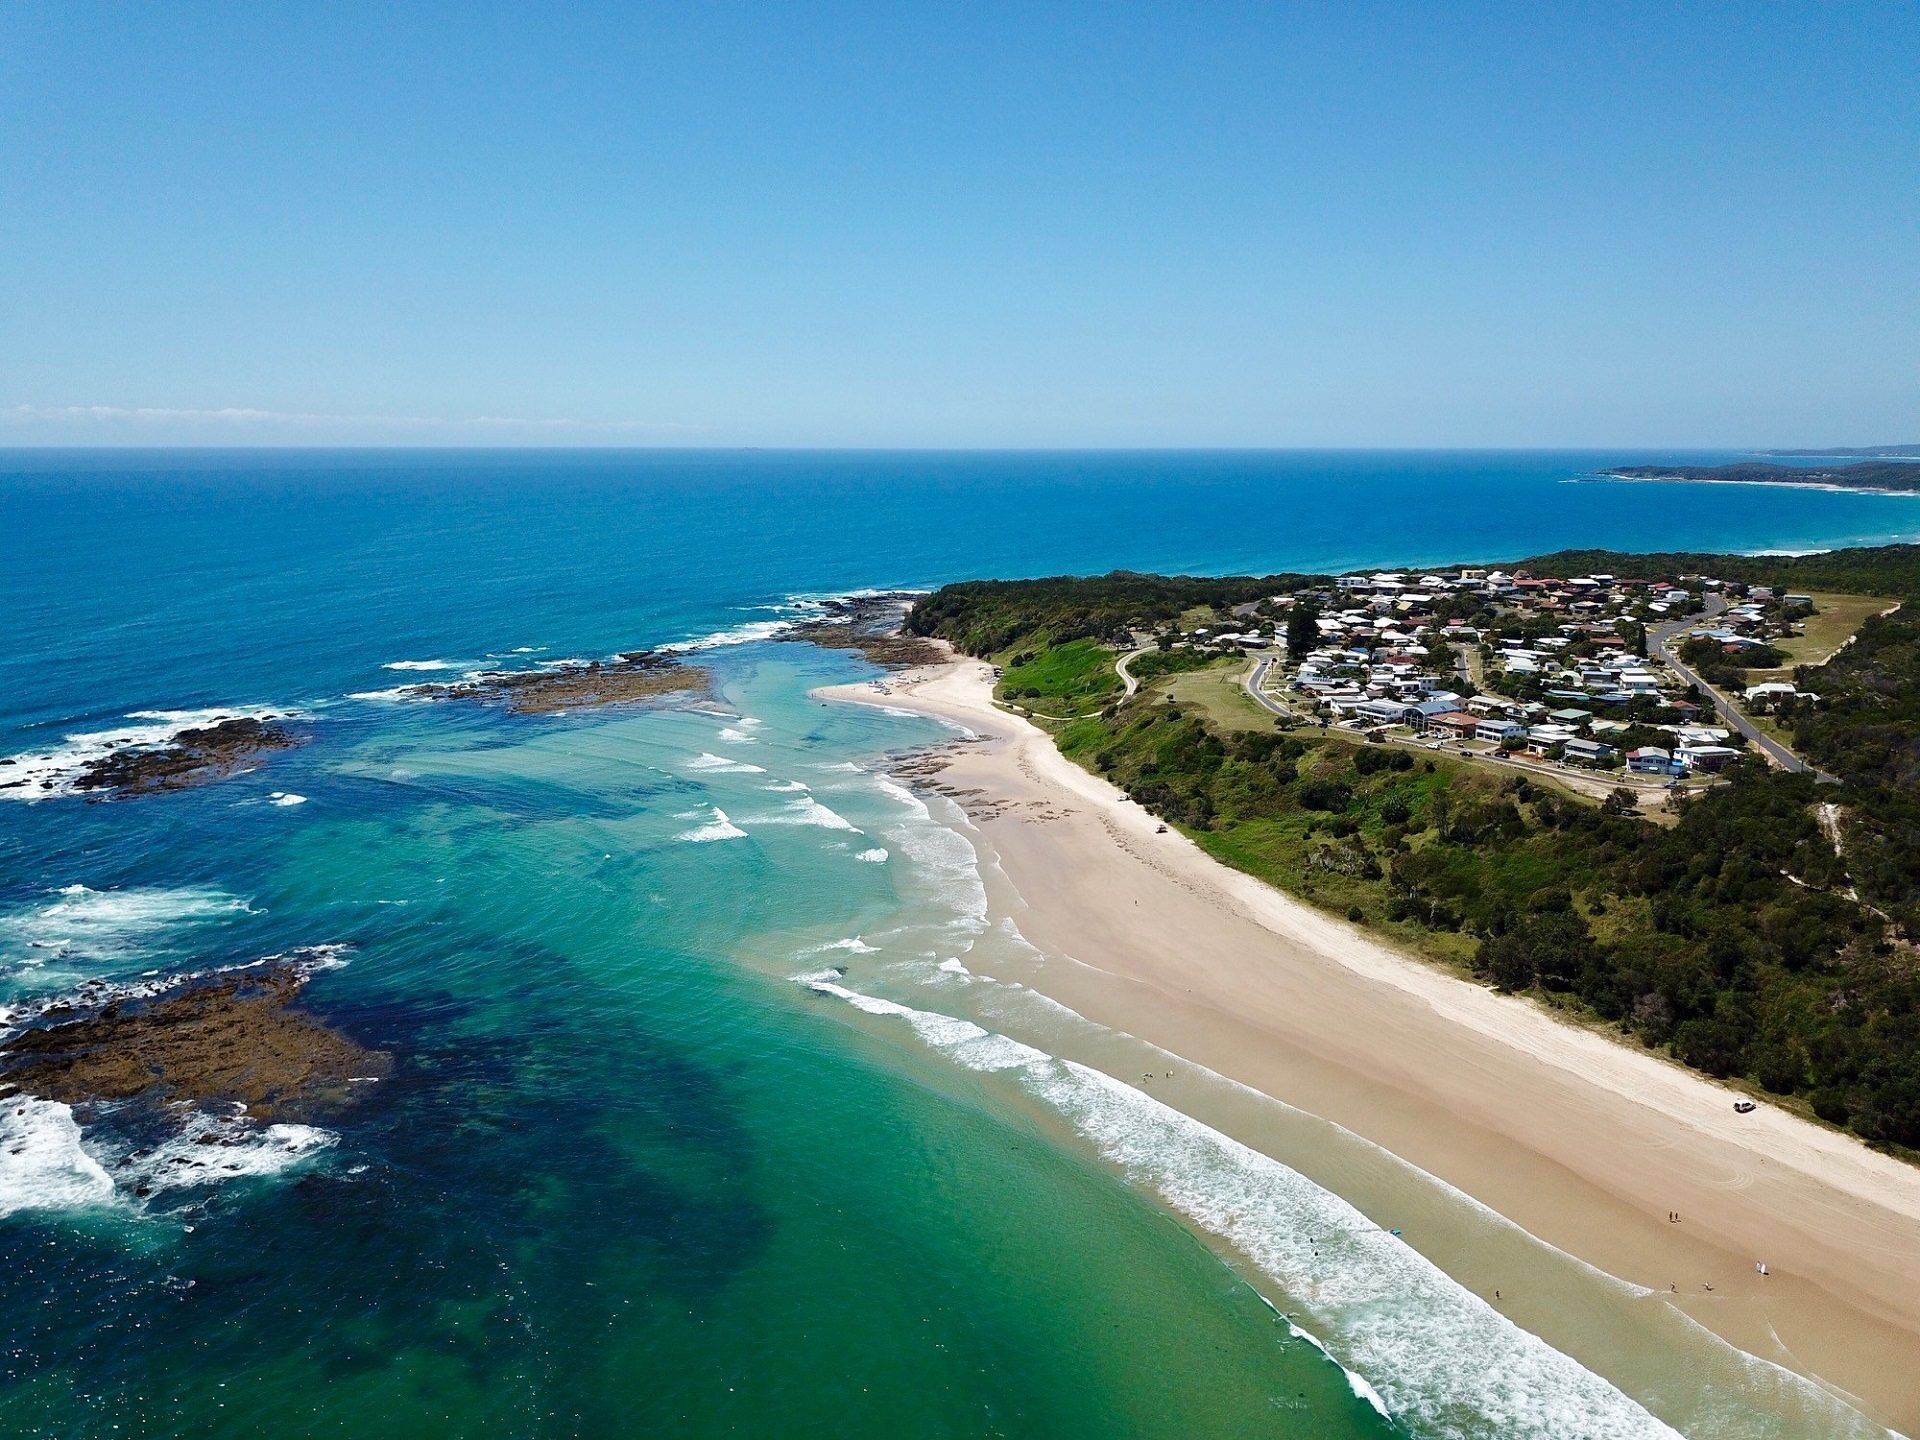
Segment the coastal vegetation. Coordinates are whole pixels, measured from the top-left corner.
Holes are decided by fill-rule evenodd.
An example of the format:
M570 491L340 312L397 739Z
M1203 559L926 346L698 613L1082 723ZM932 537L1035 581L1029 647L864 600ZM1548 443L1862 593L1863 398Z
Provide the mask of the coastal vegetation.
M1911 607L1869 617L1830 661L1793 671L1801 691L1776 717L1798 750L1841 783L1770 769L1755 755L1736 761L1723 784L1676 800L1656 824L1625 791L1597 803L1483 764L1313 728L1201 701L1194 686L1245 663L1228 660L1187 675L1134 670L1147 684L1129 701L1092 680L1095 659L1200 606L1230 617L1309 577L1171 578L1118 576L948 586L917 605L906 625L1007 665L1005 695L1032 676L1060 676L1049 696L1109 702L1054 729L1062 752L1108 779L1223 861L1490 983L1596 1019L1707 1073L1769 1091L1881 1145L1920 1147L1920 760L1920 620ZM1642 556L1575 551L1516 563L1533 574L1714 575L1744 583L1890 598L1920 597L1920 548L1895 546L1806 557ZM1168 671L1196 671L1206 660L1183 660Z
M1090 640L1082 639L1022 650L1008 658L1001 687L1002 697L1043 710L1076 710L1099 703L1121 691L1123 685L1115 670L1113 652Z
M1087 638L1118 646L1198 609L1216 612L1225 620L1234 605L1252 604L1316 577L1288 573L1259 577L1168 577L1118 571L1098 578L1060 577L1020 581L968 581L945 586L916 602L905 624L910 633L943 637L968 654L986 656Z

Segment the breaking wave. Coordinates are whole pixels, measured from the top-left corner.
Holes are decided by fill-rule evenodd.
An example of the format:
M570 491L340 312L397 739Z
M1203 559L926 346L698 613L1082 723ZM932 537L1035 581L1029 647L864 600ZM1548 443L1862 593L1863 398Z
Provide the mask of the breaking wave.
M801 977L800 984L875 1016L902 1019L922 1041L971 1071L1005 1073L1063 1117L1108 1160L1191 1222L1225 1239L1270 1278L1323 1337L1315 1340L1353 1378L1355 1391L1417 1434L1459 1440L1485 1436L1551 1436L1558 1440L1668 1440L1678 1434L1608 1382L1513 1323L1344 1200L1291 1169L1098 1070L1054 1056L965 1020L850 990L830 974Z
M748 832L733 824L724 811L715 806L712 810L712 819L705 824L684 831L676 836L676 840L692 843L702 843L732 839L747 838Z
M766 825L789 825L814 827L856 834L863 833L848 820L807 793L791 801L783 811L777 814L759 818L751 823Z
M81 1129L68 1105L27 1096L14 1096L0 1106L0 1176L0 1219L26 1210L73 1210L111 1202L116 1189L104 1166L82 1146Z
M713 754L709 752L702 752L699 756L687 762L689 769L715 773L765 773L765 767Z
M163 952L170 931L253 912L247 901L217 889L199 887L96 890L77 884L60 888L53 900L0 916L0 956L29 963L47 960L122 961Z
M258 1124L239 1113L219 1117L196 1110L187 1112L162 1141L141 1148L106 1140L90 1141L68 1104L29 1096L13 1096L0 1109L0 1219L23 1211L70 1212L111 1207L137 1208L146 1198L163 1192L221 1184L238 1178L275 1176L298 1167L338 1143L336 1134L318 1127L295 1124Z

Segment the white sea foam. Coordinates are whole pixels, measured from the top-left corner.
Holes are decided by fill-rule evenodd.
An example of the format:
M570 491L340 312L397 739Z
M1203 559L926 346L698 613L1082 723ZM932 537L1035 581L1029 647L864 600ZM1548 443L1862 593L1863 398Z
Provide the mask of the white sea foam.
M414 701L432 699L432 692L418 685L405 685L384 689L349 693L347 699L366 701L387 702Z
M747 838L748 832L733 824L724 811L715 806L711 811L712 819L707 823L680 833L675 839L691 843L702 843L732 839Z
M269 794L269 800L271 804L281 807L290 807L307 803L307 797L295 793L274 791Z
M163 950L170 930L253 912L246 901L221 890L202 887L95 890L79 884L62 887L52 901L0 915L0 956L118 961Z
M154 1191L220 1183L237 1178L273 1176L305 1163L337 1143L337 1135L321 1128L295 1124L258 1125L238 1115L218 1117L196 1111L188 1114L176 1132L166 1141L139 1155L117 1163L114 1170L121 1184L130 1190L137 1186Z
M722 729L719 733L719 737L722 741L739 744L747 744L756 743L753 736L747 733L745 729L735 726L729 726Z
M881 948L870 944L858 936L828 942L814 947L806 953L813 954L842 951L858 954L878 954Z
M924 802L909 789L890 776L882 774L874 776L874 784L876 789L926 819L930 814Z
M890 853L883 847L875 847L859 851L854 858L859 861L870 863L886 863Z
M865 773L863 767L851 761L821 763L815 767L822 772L837 773Z
M766 773L764 767L702 751L699 756L687 763L690 770L720 773Z
M733 628L712 632L706 635L669 643L656 647L660 653L677 654L738 645L773 639L791 630L799 620L795 618L752 622Z
M1615 1387L1514 1324L1354 1207L1289 1168L1092 1067L1055 1057L967 1021L855 992L829 977L808 977L801 983L871 1014L904 1019L922 1040L971 1070L1013 1072L1023 1088L1061 1113L1106 1158L1194 1223L1224 1238L1275 1282L1327 1337L1321 1344L1353 1377L1355 1392L1418 1434L1444 1437L1515 1436L1616 1440L1677 1434Z
M67 1105L28 1096L12 1096L0 1102L0 1218L26 1210L68 1210L110 1203L115 1187L105 1168L81 1145L81 1129Z
M406 660L384 663L381 668L392 671L442 671L460 668L466 663L440 659Z
M875 597L888 592L870 588L831 595L795 594L778 603L744 608L770 613L774 618L752 621L663 645L657 648L661 653L680 653L733 646L776 639L811 621L828 616L833 602ZM896 593L913 594L922 592L904 591Z
M768 783L761 788L767 791L777 793L797 793L806 792L811 788L804 783L794 780L780 780Z
M957 912L961 924L973 930L985 929L989 903L976 852L963 833L934 819L928 805L916 794L884 774L871 777L874 788L898 801L906 814L884 832L917 873L932 884L939 900Z
M74 783L87 768L121 749L165 745L183 731L208 726L227 720L249 718L262 720L297 717L299 712L284 708L241 707L229 709L135 711L124 717L134 723L107 730L67 734L56 749L34 753L17 753L0 761L0 799L31 801L74 793Z
M761 817L754 824L808 826L857 834L863 833L856 826L809 794L794 799L778 814Z

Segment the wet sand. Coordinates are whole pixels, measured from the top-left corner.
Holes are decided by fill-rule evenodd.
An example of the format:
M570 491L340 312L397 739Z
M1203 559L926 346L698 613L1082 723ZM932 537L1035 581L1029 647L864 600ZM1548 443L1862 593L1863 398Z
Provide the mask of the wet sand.
M830 698L882 704L951 719L981 736L947 754L939 782L954 791L1008 883L1001 902L1044 957L1029 983L1101 1024L1124 1030L1280 1100L1344 1126L1468 1194L1550 1244L1660 1297L1739 1347L1847 1394L1882 1423L1920 1432L1920 1171L1771 1106L1737 1116L1732 1092L1664 1060L1557 1019L1533 1002L1492 992L1390 949L1358 929L1216 862L1115 789L1061 757L1044 731L993 706L989 668L967 660L890 677L883 691L857 684L820 692ZM1498 1281L1438 1253L1430 1257L1488 1298Z

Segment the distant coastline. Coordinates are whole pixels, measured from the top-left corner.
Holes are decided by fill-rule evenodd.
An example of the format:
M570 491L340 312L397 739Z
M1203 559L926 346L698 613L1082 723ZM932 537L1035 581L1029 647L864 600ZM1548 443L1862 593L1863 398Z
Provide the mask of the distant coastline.
M1822 449L1788 449L1758 452L1770 458L1835 459L1893 459L1920 460L1920 442L1914 443L1867 447L1833 447Z
M1800 488L1894 494L1920 494L1920 461L1897 459L1881 459L1834 466L1791 466L1757 461L1713 466L1618 466L1598 472L1597 479L1609 481L1638 481L1790 486Z

